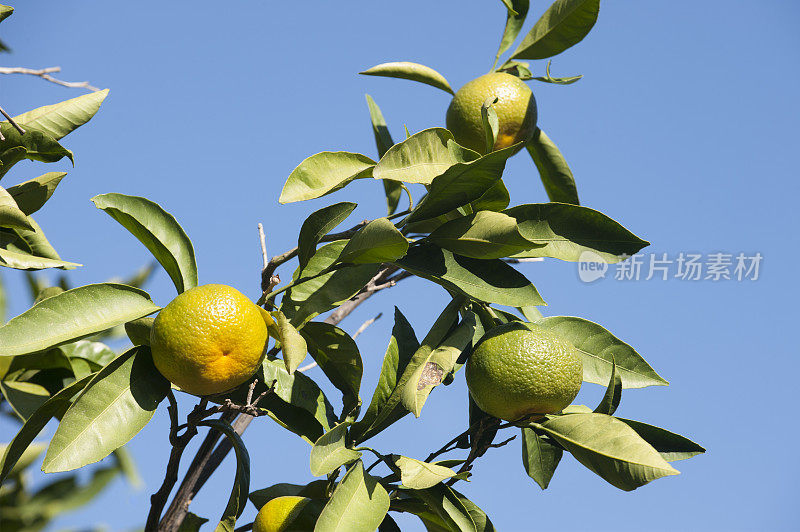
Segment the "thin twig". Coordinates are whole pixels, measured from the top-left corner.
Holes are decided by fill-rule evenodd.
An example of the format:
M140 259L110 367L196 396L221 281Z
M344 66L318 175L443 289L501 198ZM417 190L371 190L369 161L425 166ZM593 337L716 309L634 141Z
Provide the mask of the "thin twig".
M509 258L503 259L506 263L510 264L514 264L532 262L540 262L544 261L544 257L532 257L528 258Z
M267 268L269 261L269 259L266 247L266 239L264 229L262 223L258 223L257 227L258 227L259 238L261 247L263 264L263 268Z
M45 80L65 87L74 88L85 88L94 92L102 90L91 85L88 81L76 82L70 82L57 79L50 75L52 73L61 72L61 67L58 66L41 69L33 69L21 67L0 67L0 74L23 74L37 76Z
M19 125L13 119L1 106L0 108L0 112L9 122L21 135L25 135L25 130ZM0 135L0 140L5 140L1 133Z

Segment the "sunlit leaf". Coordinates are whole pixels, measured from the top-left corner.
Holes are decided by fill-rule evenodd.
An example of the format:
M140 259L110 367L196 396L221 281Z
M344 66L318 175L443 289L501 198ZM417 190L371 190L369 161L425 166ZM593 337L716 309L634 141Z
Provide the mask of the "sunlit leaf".
M371 177L375 161L361 154L346 152L322 152L311 156L302 161L289 175L279 198L279 202L283 204L317 198L338 190L346 185L354 179Z
M134 346L141 345L150 345L150 337L155 319L151 317L145 317L125 323L124 327L126 334Z
M595 413L600 413L609 415L613 415L620 403L622 391L622 380L617 370L615 362L612 357L612 366L611 375L606 392L598 406L594 410Z
M413 493L424 501L428 507L434 511L447 525L452 530L456 530L464 532L477 532L477 527L464 503L458 498L450 487L440 483L432 487L422 490L414 490Z
M310 455L310 467L312 475L317 476L327 475L340 467L361 458L362 453L354 450L346 446L346 439L348 423L341 423L322 436L315 442Z
M342 262L360 264L391 262L405 255L409 245L407 240L388 218L379 218L372 221L363 227L349 239L338 259Z
M554 56L562 52L581 41L589 32L597 21L600 5L600 0L556 0L544 13L512 54L512 58L519 59L542 59Z
M274 320L274 324L269 327L270 330L280 343L284 362L287 372L292 375L305 357L308 351L305 339L291 323L281 311L274 311L270 313Z
M32 228L27 215L20 209L13 196L4 188L0 186L0 227L21 228L31 230Z
M434 463L430 463L399 455L392 455L394 464L398 467L401 473L401 481L404 487L415 489L425 489L433 486L456 475L456 472L449 468Z
M703 447L683 436L674 433L662 428L637 421L621 418L616 418L629 426L634 430L646 441L655 448L664 459L668 461L676 461L690 458L703 453L706 451Z
M15 412L23 421L27 420L30 416L50 398L50 394L43 386L30 382L0 381L0 392Z
M459 255L480 259L495 259L510 256L543 245L534 243L523 237L517 229L517 220L503 213L488 211L480 211L471 215L455 219L444 224L431 233L427 238L430 242Z
M303 223L298 236L298 252L297 252L300 268L304 268L316 251L316 247L320 240L334 228L347 218L352 211L356 208L357 204L350 202L341 202L323 208L311 214Z
M531 428L522 428L522 456L523 464L528 475L543 489L547 488L558 465L563 453L562 449L544 438L538 435Z
M431 184L433 180L458 163L463 163L477 159L480 155L458 145L449 131L442 128L430 128L414 134L404 141L394 145L383 155L373 171L374 179L386 179L411 183Z
M417 63L409 62L390 62L377 65L361 72L362 75L380 76L404 79L420 82L440 89L453 95L454 92L443 75L431 68Z
M498 58L509 49L519 34L524 23L529 7L529 0L503 0L508 10L506 23L496 57Z
M55 162L65 157L73 161L72 152L64 148L53 138L37 130L31 130L22 135L9 122L0 122L0 131L5 139L0 144L0 177L4 176L16 163L24 159L45 162Z
M546 68L546 75L542 77L534 77L530 78L539 81L553 84L564 85L568 85L576 82L582 78L582 75L566 77L552 77L550 73L551 61L548 61Z
M363 463L359 459L349 469L337 486L321 513L314 528L314 532L373 532L383 520L389 508L389 496L384 487L372 476L364 472Z
M57 140L89 121L99 109L101 104L108 94L109 89L93 92L55 104L44 106L14 117L15 121L26 128L40 131Z
M371 96L367 93L366 98L369 110L372 127L378 153L378 157L382 158L386 152L394 143L387 126L386 122L380 109ZM383 182L387 203L387 215L392 215L397 209L402 191L400 183L385 178Z

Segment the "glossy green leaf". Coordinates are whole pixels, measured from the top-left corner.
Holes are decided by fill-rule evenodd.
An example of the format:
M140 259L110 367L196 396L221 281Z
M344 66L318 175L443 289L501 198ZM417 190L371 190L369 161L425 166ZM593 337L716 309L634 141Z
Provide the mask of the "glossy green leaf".
M502 213L490 211L480 211L474 214L455 219L444 224L431 233L427 240L440 247L448 250L459 255L480 259L496 259L513 255L535 247L542 247L542 244L536 244L524 238L519 232L516 219Z
M259 403L259 407L267 410L272 418L280 424L312 444L335 424L336 418L332 406L315 382L301 372L288 373L282 361L266 358L262 364L265 384L270 385L275 382L274 393L266 395ZM255 389L256 394L262 392L265 388L260 382Z
M309 279L296 283L286 294L281 303L281 309L295 327L299 328L316 316L338 306L356 295L376 274L381 265L377 264L358 265L339 269L320 275L320 273L327 270L334 264L338 262L347 241L341 240L322 246L303 269L295 271L294 279Z
M413 493L424 501L428 507L434 511L446 524L452 530L466 532L477 532L478 529L468 510L465 505L449 486L440 483L432 487L422 490L414 490Z
M67 411L53 437L44 460L43 469L47 473L73 470L101 460L133 438L151 419L158 405L166 396L170 388L169 382L155 368L149 348L141 346L132 349L119 357L100 371Z
M334 386L343 393L343 417L351 414L360 404L359 392L363 371L363 364L359 350L354 340L343 330L333 325L323 322L309 322L300 331L307 344L308 351Z
M89 121L95 114L110 91L106 89L93 92L55 104L44 106L22 114L14 118L16 122L29 129L34 129L42 132L57 140Z
M594 410L595 413L600 413L609 415L613 415L620 403L622 392L622 381L613 358L612 356L612 361L611 376L605 393L599 404Z
M548 61L546 68L546 75L542 77L532 77L532 79L539 81L553 84L564 85L568 85L576 82L582 78L582 75L556 78L551 76L550 69L551 65L551 61Z
M619 489L631 491L655 479L679 473L662 458L658 452L625 423L605 414L591 413L559 416L543 423L534 425L560 444L585 466Z
M648 363L630 346L616 337L600 325L581 318L562 316L544 317L536 323L556 333L569 341L579 350L583 364L584 381L605 385L610 381L613 364L616 364L624 388L639 388L649 386L665 386L669 383L658 375Z
M449 468L435 463L430 463L399 455L393 455L392 458L394 463L400 471L402 485L407 488L416 489L424 489L429 488L439 483L456 475L456 472Z
M407 367L413 370L405 384L401 397L404 407L418 417L428 397L434 388L443 382L446 376L452 371L463 351L472 341L476 325L475 314L466 314L460 324L438 345L432 350L419 350Z
M327 480L315 480L305 485L301 485L288 483L279 483L263 489L254 491L249 496L251 501L258 510L266 503L275 498L283 496L299 496L313 498L323 498L325 495Z
M63 262L59 255L47 239L38 223L32 217L26 217L31 229L16 228L12 229L6 228L0 229L0 240L8 240L7 249L31 254L32 256L40 258ZM72 269L71 267L65 269Z
M346 444L347 428L350 423L341 423L322 436L315 442L310 455L310 467L312 475L318 476L326 475L349 463L359 459L363 453L347 447Z
M544 13L512 54L512 58L519 59L543 59L557 55L581 41L589 32L597 21L600 5L600 0L556 0Z
M4 188L0 186L0 227L4 227L19 228L31 230L32 228L28 217L19 207L12 195Z
M18 462L23 456L25 451L53 417L61 418L70 406L72 397L84 389L93 376L88 376L67 386L55 394L30 416L13 439L7 446L0 460L0 482L6 479Z
M45 387L30 382L0 381L0 392L21 420L25 421L40 407L50 398L50 394Z
M124 327L127 335L131 342L134 346L143 345L150 345L150 337L155 319L150 317L145 317L125 323Z
M407 240L388 218L378 218L370 222L351 237L345 246L338 260L345 263L364 264L391 262L405 255L409 245Z
M291 375L305 358L308 351L305 339L291 323L281 311L270 312L274 320L274 324L270 326L270 330L280 343L284 362L287 372Z
M64 148L53 138L37 130L29 130L23 136L9 122L0 122L0 131L5 139L0 144L0 179L18 162L25 159L49 163L58 161L66 156L73 163L73 153Z
M383 157L387 150L393 146L394 142L391 136L381 110L369 94L367 94L366 98L369 110L372 127L379 159ZM395 213L399 202L402 191L400 183L384 178L383 183L386 196L387 206L387 215L391 215Z
M355 424L351 430L352 437L358 442L363 441L382 430L392 422L391 418L386 418L383 425L374 425L392 393L409 362L419 347L419 343L413 329L408 321L399 309L395 306L394 323L390 340L383 360L380 375L370 403L365 414L361 420ZM401 415L408 413L401 410Z
M428 193L420 202L406 219L405 223L427 219L447 213L454 209L468 204L473 201L477 200L493 186L502 176L507 159L519 148L515 145L485 155L473 161L455 164L433 180Z
M346 152L322 152L311 156L302 161L290 174L282 190L278 201L283 204L312 199L320 197L340 189L355 179L371 177L375 161L361 154Z
M389 508L389 495L381 484L372 476L364 472L363 463L359 459L349 469L335 489L330 499L322 511L314 528L314 532L373 532L383 520Z
M655 448L666 461L676 461L690 458L706 451L703 447L692 441L687 438L662 428L637 421L621 418L616 418L626 424L639 434L645 441Z
M551 257L574 262L590 260L616 263L637 252L649 244L632 233L617 222L602 213L586 207L557 203L519 205L508 209L503 213L516 219L519 231L524 238L544 246L519 253L515 257Z
M507 208L510 202L510 195L502 179L500 179L485 192L476 200L471 202L469 206L474 213L482 210L499 212Z
M449 93L452 95L454 92L445 77L438 72L431 68L417 63L409 62L390 62L377 65L359 73L363 75L380 76L404 79L415 81L429 85Z
M80 358L89 361L99 369L107 364L117 357L116 353L103 343L85 340L79 340L79 341L61 345L57 349L65 356L69 359Z
M495 61L505 52L509 49L520 33L529 9L529 0L504 0L508 12L505 26Z
M157 204L145 198L114 193L95 196L92 200L97 207L103 210L134 235L153 255L166 270L179 294L198 285L197 267L194 250L191 241L174 217Z
M579 205L579 200L574 177L564 157L558 148L541 129L538 127L532 138L526 145L528 151L536 166L547 195L551 201Z
M409 272L437 283L450 290L454 290L476 300L510 306L545 305L536 288L519 272L501 260L482 260L459 256L435 246L425 244L411 247L405 257L395 263Z
M67 270L82 266L81 264L41 257L33 255L28 252L19 249L5 248L0 247L0 266L21 270L38 270L52 268L58 268ZM2 242L2 235L0 235L0 242Z
M547 488L558 465L563 453L562 449L537 434L531 428L522 428L522 456L523 464L528 475L543 489Z
M31 353L64 343L86 337L114 326L154 313L159 309L150 299L146 292L125 285L102 283L83 286L62 293L44 300L0 327L0 344L4 346L2 356L10 356Z
M248 498L250 482L250 460L248 452L239 434L226 422L216 419L208 419L198 423L198 426L207 426L224 434L231 444L235 452L237 463L236 473L232 491L222 517L215 530L217 532L233 532L236 521L246 507Z
M298 240L298 252L297 252L300 268L304 268L316 251L316 247L322 238L348 217L351 212L356 208L357 204L349 202L341 202L323 208L314 212L304 221L299 233Z
M386 179L411 183L431 184L435 178L443 174L451 167L459 163L463 163L477 159L480 155L458 145L449 131L443 128L431 128L416 133L404 141L396 144L389 148L375 167L373 173L374 179Z

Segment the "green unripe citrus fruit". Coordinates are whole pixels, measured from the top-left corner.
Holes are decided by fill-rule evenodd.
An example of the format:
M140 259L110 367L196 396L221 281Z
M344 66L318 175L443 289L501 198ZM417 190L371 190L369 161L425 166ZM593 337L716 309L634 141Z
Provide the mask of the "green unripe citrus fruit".
M288 532L294 530L306 530L300 524L295 522L298 516L311 499L298 496L282 496L270 500L260 509L255 519L253 526L253 532ZM312 529L314 524L310 524Z
M162 310L155 319L151 333L151 346L154 363L162 375L188 393L199 395L208 395L227 391L248 380L258 369L266 350L268 339L267 326L273 323L272 317L233 287L217 284L210 284L192 288L179 295Z
M518 142L530 140L536 129L537 117L537 107L533 93L525 83L517 77L509 74L493 72L474 79L457 91L449 106L446 116L446 126L453 134L458 143L482 154L486 153L486 143L481 111L483 103L490 97L497 97L498 101L493 106L498 118L499 130L493 151L510 146Z
M477 345L466 364L465 372L470 395L478 406L488 414L511 422L533 414L546 414L558 412L570 404L577 394L582 384L582 363L578 353L572 344L555 334L537 325L511 322L492 329Z

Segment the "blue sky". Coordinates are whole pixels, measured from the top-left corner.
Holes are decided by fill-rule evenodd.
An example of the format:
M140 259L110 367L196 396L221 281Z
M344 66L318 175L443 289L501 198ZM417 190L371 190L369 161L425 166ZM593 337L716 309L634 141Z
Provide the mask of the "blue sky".
M576 315L597 321L634 346L672 385L624 392L619 415L662 426L690 437L710 450L706 455L674 464L683 473L624 494L565 456L548 491L541 491L522 470L519 441L489 452L475 468L473 482L460 488L488 513L499 530L778 530L796 528L797 427L792 413L799 366L793 332L798 315L793 296L798 262L796 165L800 48L795 1L677 2L603 1L599 21L588 39L553 60L553 75L585 75L579 83L564 87L530 82L539 103L539 124L560 147L574 171L583 205L601 210L653 244L648 252L763 255L758 281L658 280L580 282L575 265L554 260L521 266L548 303L546 315ZM88 201L95 194L114 191L150 197L175 215L195 242L201 281L231 284L255 299L259 290L260 255L255 224L264 222L271 254L293 247L301 222L310 212L334 201L358 201L354 220L382 215L382 186L362 181L326 199L283 206L276 202L285 177L304 157L322 150L349 150L375 156L364 93L372 94L398 140L405 124L412 131L443 125L448 94L407 81L358 76L360 70L390 60L418 61L439 70L455 88L490 69L504 20L502 3L487 1L302 3L206 2L67 3L26 0L2 27L2 38L15 50L0 65L35 67L61 65L64 77L112 89L96 119L63 141L76 155L76 166L19 164L3 185L64 167L70 173L37 219L63 257L86 266L69 274L74 283L86 284L129 273L148 261L147 251ZM159 486L168 454L166 413L162 410L130 445L147 486L137 492L120 480L91 506L58 519L54 530L102 523L112 530L129 530L145 522L149 496ZM385 312L358 340L366 367L362 395L369 400L391 327L392 305L398 305L422 336L446 301L445 292L421 280L411 280L363 305L341 326L352 333L364 320ZM421 458L462 430L466 422L466 388L460 375L452 386L436 390L419 420L404 419L374 441L376 448ZM252 488L310 480L307 445L267 420L259 420L244 434L253 460ZM14 114L81 94L32 78L3 76L0 80L0 104ZM509 161L505 179L515 203L547 201L533 165L524 152ZM222 514L235 468L229 459L192 504L192 511L213 520ZM22 276L4 271L15 316L27 306ZM148 287L158 304L167 304L175 291L162 271ZM592 405L602 396L601 386L585 385L578 400ZM404 530L421 530L417 520L400 517ZM536 1L526 30L546 6ZM13 426L1 423L3 441ZM251 505L240 523L254 515Z

